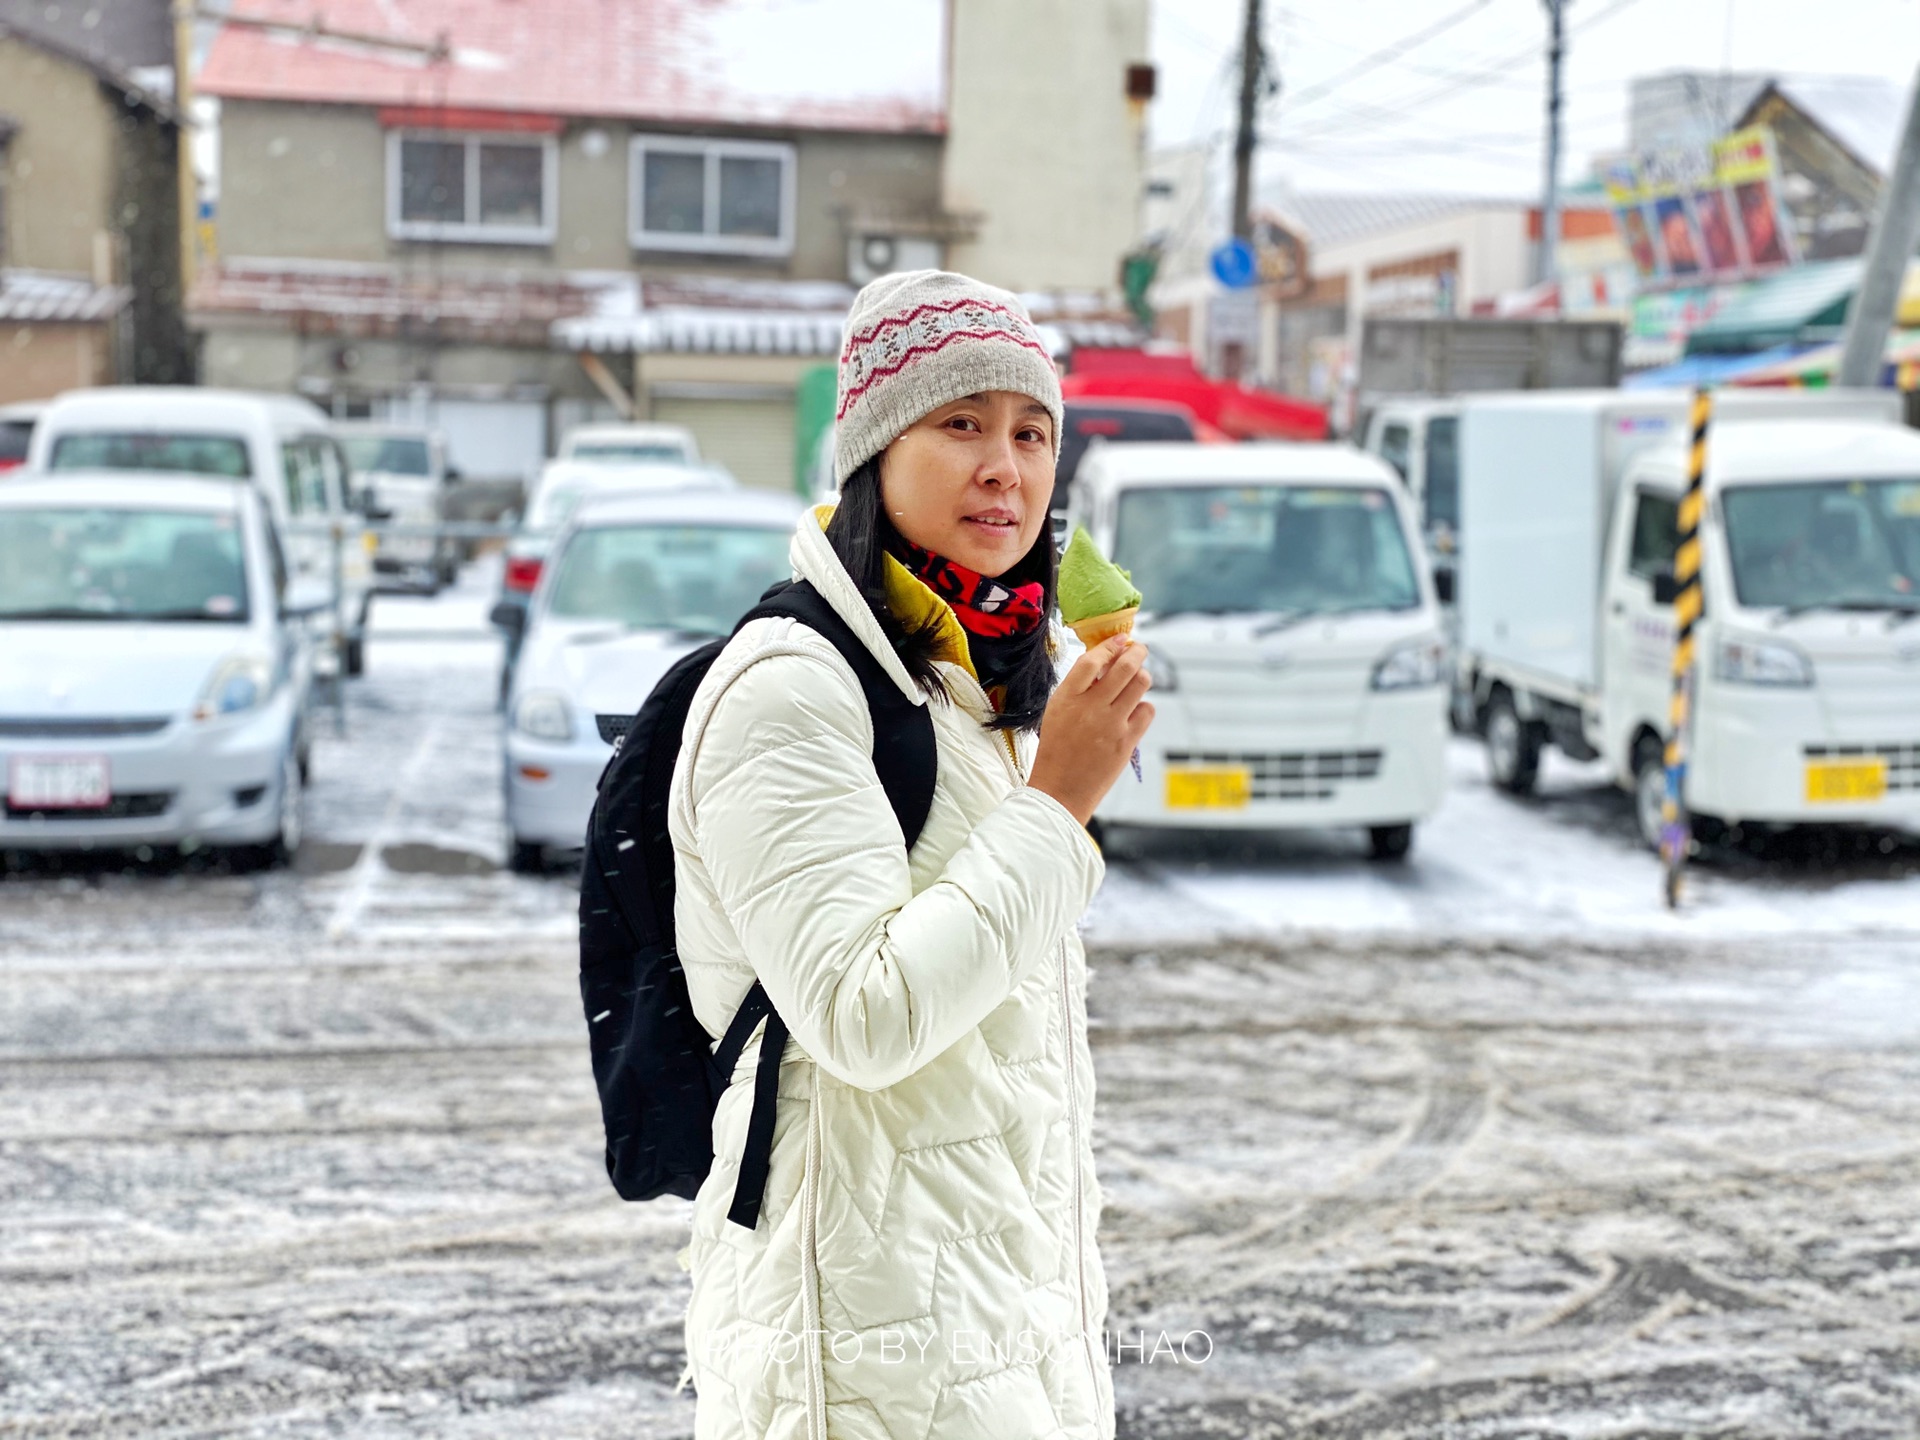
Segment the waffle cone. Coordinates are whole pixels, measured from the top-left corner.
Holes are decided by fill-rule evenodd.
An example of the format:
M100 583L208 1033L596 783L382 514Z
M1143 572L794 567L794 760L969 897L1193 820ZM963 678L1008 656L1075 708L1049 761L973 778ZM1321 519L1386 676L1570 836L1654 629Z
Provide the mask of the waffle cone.
M1085 647L1089 649L1115 636L1132 632L1139 607L1135 606L1086 618L1070 625Z

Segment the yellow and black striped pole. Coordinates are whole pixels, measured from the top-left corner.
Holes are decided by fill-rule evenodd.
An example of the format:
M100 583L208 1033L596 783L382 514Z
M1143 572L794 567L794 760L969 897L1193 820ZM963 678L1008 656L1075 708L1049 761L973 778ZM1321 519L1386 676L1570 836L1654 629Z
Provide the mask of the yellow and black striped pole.
M1690 820L1683 799L1695 660L1695 628L1702 612L1701 548L1698 534L1704 511L1704 473L1711 402L1706 386L1697 389L1692 400L1686 490L1679 507L1673 569L1676 591L1673 608L1675 639L1672 660L1672 691L1665 753L1666 797L1663 805L1661 851L1664 867L1666 904L1671 909L1678 906L1681 879L1691 843Z

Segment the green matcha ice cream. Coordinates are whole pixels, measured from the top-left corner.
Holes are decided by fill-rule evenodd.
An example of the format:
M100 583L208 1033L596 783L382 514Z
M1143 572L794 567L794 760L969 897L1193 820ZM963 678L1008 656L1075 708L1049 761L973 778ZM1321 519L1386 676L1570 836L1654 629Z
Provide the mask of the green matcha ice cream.
M1129 573L1103 556L1085 528L1077 526L1058 567L1057 594L1062 618L1089 647L1110 636L1131 629L1131 623L1143 597L1132 584Z

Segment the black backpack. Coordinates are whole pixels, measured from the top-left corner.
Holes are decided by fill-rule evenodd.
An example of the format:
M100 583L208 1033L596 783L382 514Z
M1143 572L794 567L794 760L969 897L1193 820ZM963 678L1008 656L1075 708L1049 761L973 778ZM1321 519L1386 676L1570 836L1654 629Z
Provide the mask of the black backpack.
M674 935L674 855L668 828L669 788L693 694L727 642L717 638L681 659L658 681L636 716L598 716L600 734L616 747L601 776L587 828L580 903L581 990L606 1134L606 1166L617 1193L631 1202L669 1194L692 1199L712 1167L712 1115L754 1030L766 1019L747 1140L728 1219L755 1229L771 1156L779 1064L789 1032L756 979L717 1049L693 1013ZM857 675L873 715L875 768L910 849L924 827L934 791L936 754L931 712L908 699L834 609L808 582L774 585L738 624L764 616L792 616L832 642Z

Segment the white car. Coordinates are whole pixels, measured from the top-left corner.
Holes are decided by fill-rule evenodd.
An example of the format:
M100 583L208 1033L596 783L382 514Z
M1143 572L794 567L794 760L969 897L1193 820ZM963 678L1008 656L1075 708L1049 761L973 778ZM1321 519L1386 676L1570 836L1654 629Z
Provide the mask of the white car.
M577 426L565 436L558 458L595 463L626 464L673 464L698 465L701 459L697 443L691 431L684 426L660 423L625 423Z
M435 526L447 519L447 486L460 476L448 463L445 433L428 427L369 421L336 421L333 427L346 455L355 487L370 496L369 518L416 526ZM372 563L383 589L390 586L433 593L455 581L460 553L458 542L448 537L380 534Z
M770 585L792 577L788 544L805 507L798 499L766 491L689 491L602 501L587 510L559 537L526 613L524 641L508 699L504 785L513 869L541 869L548 850L580 849L599 777L612 752L612 744L662 675L680 658L713 637L727 635Z
M1124 773L1097 811L1101 824L1245 830L1343 826L1364 827L1377 859L1405 857L1415 824L1439 808L1445 785L1447 651L1431 578L1421 563L1418 526L1398 477L1382 461L1343 445L1262 443L1236 446L1136 443L1092 446L1075 477L1068 521L1084 525L1145 596L1135 632L1149 647L1156 719L1141 752L1143 783Z
M289 859L302 833L300 793L307 765L310 653L303 630L286 613L325 597L289 582L266 508L252 487L194 477L86 475L20 478L0 486L0 766L6 786L0 848L245 847L247 858L272 862Z
M293 396L184 387L124 386L68 391L49 404L34 431L26 470L42 472L98 471L191 473L250 481L268 504L294 576L323 584L332 595L336 529L340 532L340 600L317 615L324 633L337 641L341 664L349 676L361 673L372 586L371 555L362 517L352 509L348 465L327 415L311 403Z

